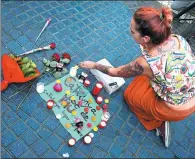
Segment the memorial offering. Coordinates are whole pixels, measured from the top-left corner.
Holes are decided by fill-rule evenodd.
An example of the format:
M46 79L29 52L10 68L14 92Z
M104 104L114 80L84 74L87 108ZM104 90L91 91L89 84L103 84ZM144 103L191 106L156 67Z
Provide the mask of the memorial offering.
M66 130L71 134L72 138L76 140L77 141L88 134L91 130L98 131L97 127L101 121L102 120L101 118L103 114L103 112L100 106L98 106L98 105L93 97L84 85L83 83L80 83L78 78L70 75L67 75L59 79L62 86L62 91L58 92L55 91L53 87L56 85L56 81L53 82L48 85L45 86L44 90L45 91L39 95L47 102L46 106L52 110L47 110L49 111L53 110L54 113L57 118ZM75 145L74 140L69 141L69 145Z

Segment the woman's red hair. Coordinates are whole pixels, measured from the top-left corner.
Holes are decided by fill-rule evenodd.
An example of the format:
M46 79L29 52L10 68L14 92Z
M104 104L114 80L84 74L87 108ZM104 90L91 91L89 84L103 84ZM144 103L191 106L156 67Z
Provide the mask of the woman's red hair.
M170 8L166 8L164 7L159 10L151 7L141 7L135 12L133 17L137 25L137 31L143 36L147 35L148 36L151 38L151 42L156 45L160 44L161 43L169 37L171 33L171 25L173 18L172 12Z

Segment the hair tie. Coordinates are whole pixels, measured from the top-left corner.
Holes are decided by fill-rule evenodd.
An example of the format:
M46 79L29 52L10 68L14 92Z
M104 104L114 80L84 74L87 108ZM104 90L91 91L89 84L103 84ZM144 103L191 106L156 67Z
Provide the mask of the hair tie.
M161 12L160 17L160 19L163 20L163 14Z

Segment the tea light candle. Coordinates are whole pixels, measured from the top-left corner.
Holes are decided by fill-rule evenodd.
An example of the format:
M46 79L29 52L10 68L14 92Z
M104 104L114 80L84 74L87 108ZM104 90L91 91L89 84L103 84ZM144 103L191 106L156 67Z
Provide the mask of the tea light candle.
M103 100L103 97L99 96L98 96L96 100L97 104L101 104Z
M85 79L84 82L84 86L87 87L90 85L90 81L87 79Z
M110 113L108 112L104 112L101 119L107 122L108 121L110 117Z
M76 142L77 141L73 138L71 138L68 142L69 147L70 146L74 146Z
M36 86L36 91L39 93L43 93L44 91L44 83L40 82L38 82Z
M54 104L54 101L52 100L48 100L47 103L47 107L48 109L52 109Z
M70 70L70 74L69 72L70 76L75 77L76 77L78 66L74 66L76 67L72 67Z
M85 144L89 144L93 141L92 140L91 136L88 136L88 135L84 137L84 142Z
M106 125L106 121L102 120L98 126L98 127L102 129L102 128L106 127L107 123Z

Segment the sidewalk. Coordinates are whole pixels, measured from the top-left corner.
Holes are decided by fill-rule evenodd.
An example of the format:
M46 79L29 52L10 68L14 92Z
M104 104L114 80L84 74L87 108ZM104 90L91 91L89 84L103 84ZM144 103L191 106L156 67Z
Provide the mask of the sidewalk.
M172 142L169 148L165 148L159 137L156 136L154 131L146 131L135 116L130 110L123 99L123 92L132 79L127 79L125 85L117 92L110 96L109 112L111 113L111 117L106 128L94 133L94 137L91 145L84 145L80 139L74 147L70 147L66 144L70 136L67 132L55 117L53 113L45 108L45 103L36 91L34 86L28 97L16 113L16 107L21 101L30 88L28 87L22 92L12 97L14 93L27 86L27 84L10 84L7 90L1 94L2 101L1 110L2 119L1 122L1 140L2 138L1 152L2 158L62 158L64 153L69 153L71 158L177 158L195 158L195 114L180 122L172 122ZM2 14L1 18L2 24L2 49L1 54L13 52L19 54L32 49L35 39L45 23L47 18L52 18L51 24L45 31L34 47L43 46L55 42L57 46L55 50L39 52L29 56L36 61L39 70L43 69L42 57L50 58L53 53L57 52L61 54L65 52L71 53L72 61L68 68L83 60L92 60L97 61L105 57L113 64L117 66L121 65L133 60L141 54L138 46L131 37L129 31L129 23L136 6L141 6L141 2L132 1L130 8L126 3L118 1L111 2L77 1L70 2L60 1L2 1ZM50 75L42 77L40 81L47 82L55 81L53 77ZM107 93L103 90L102 94L108 97ZM91 82L96 80L90 75Z

